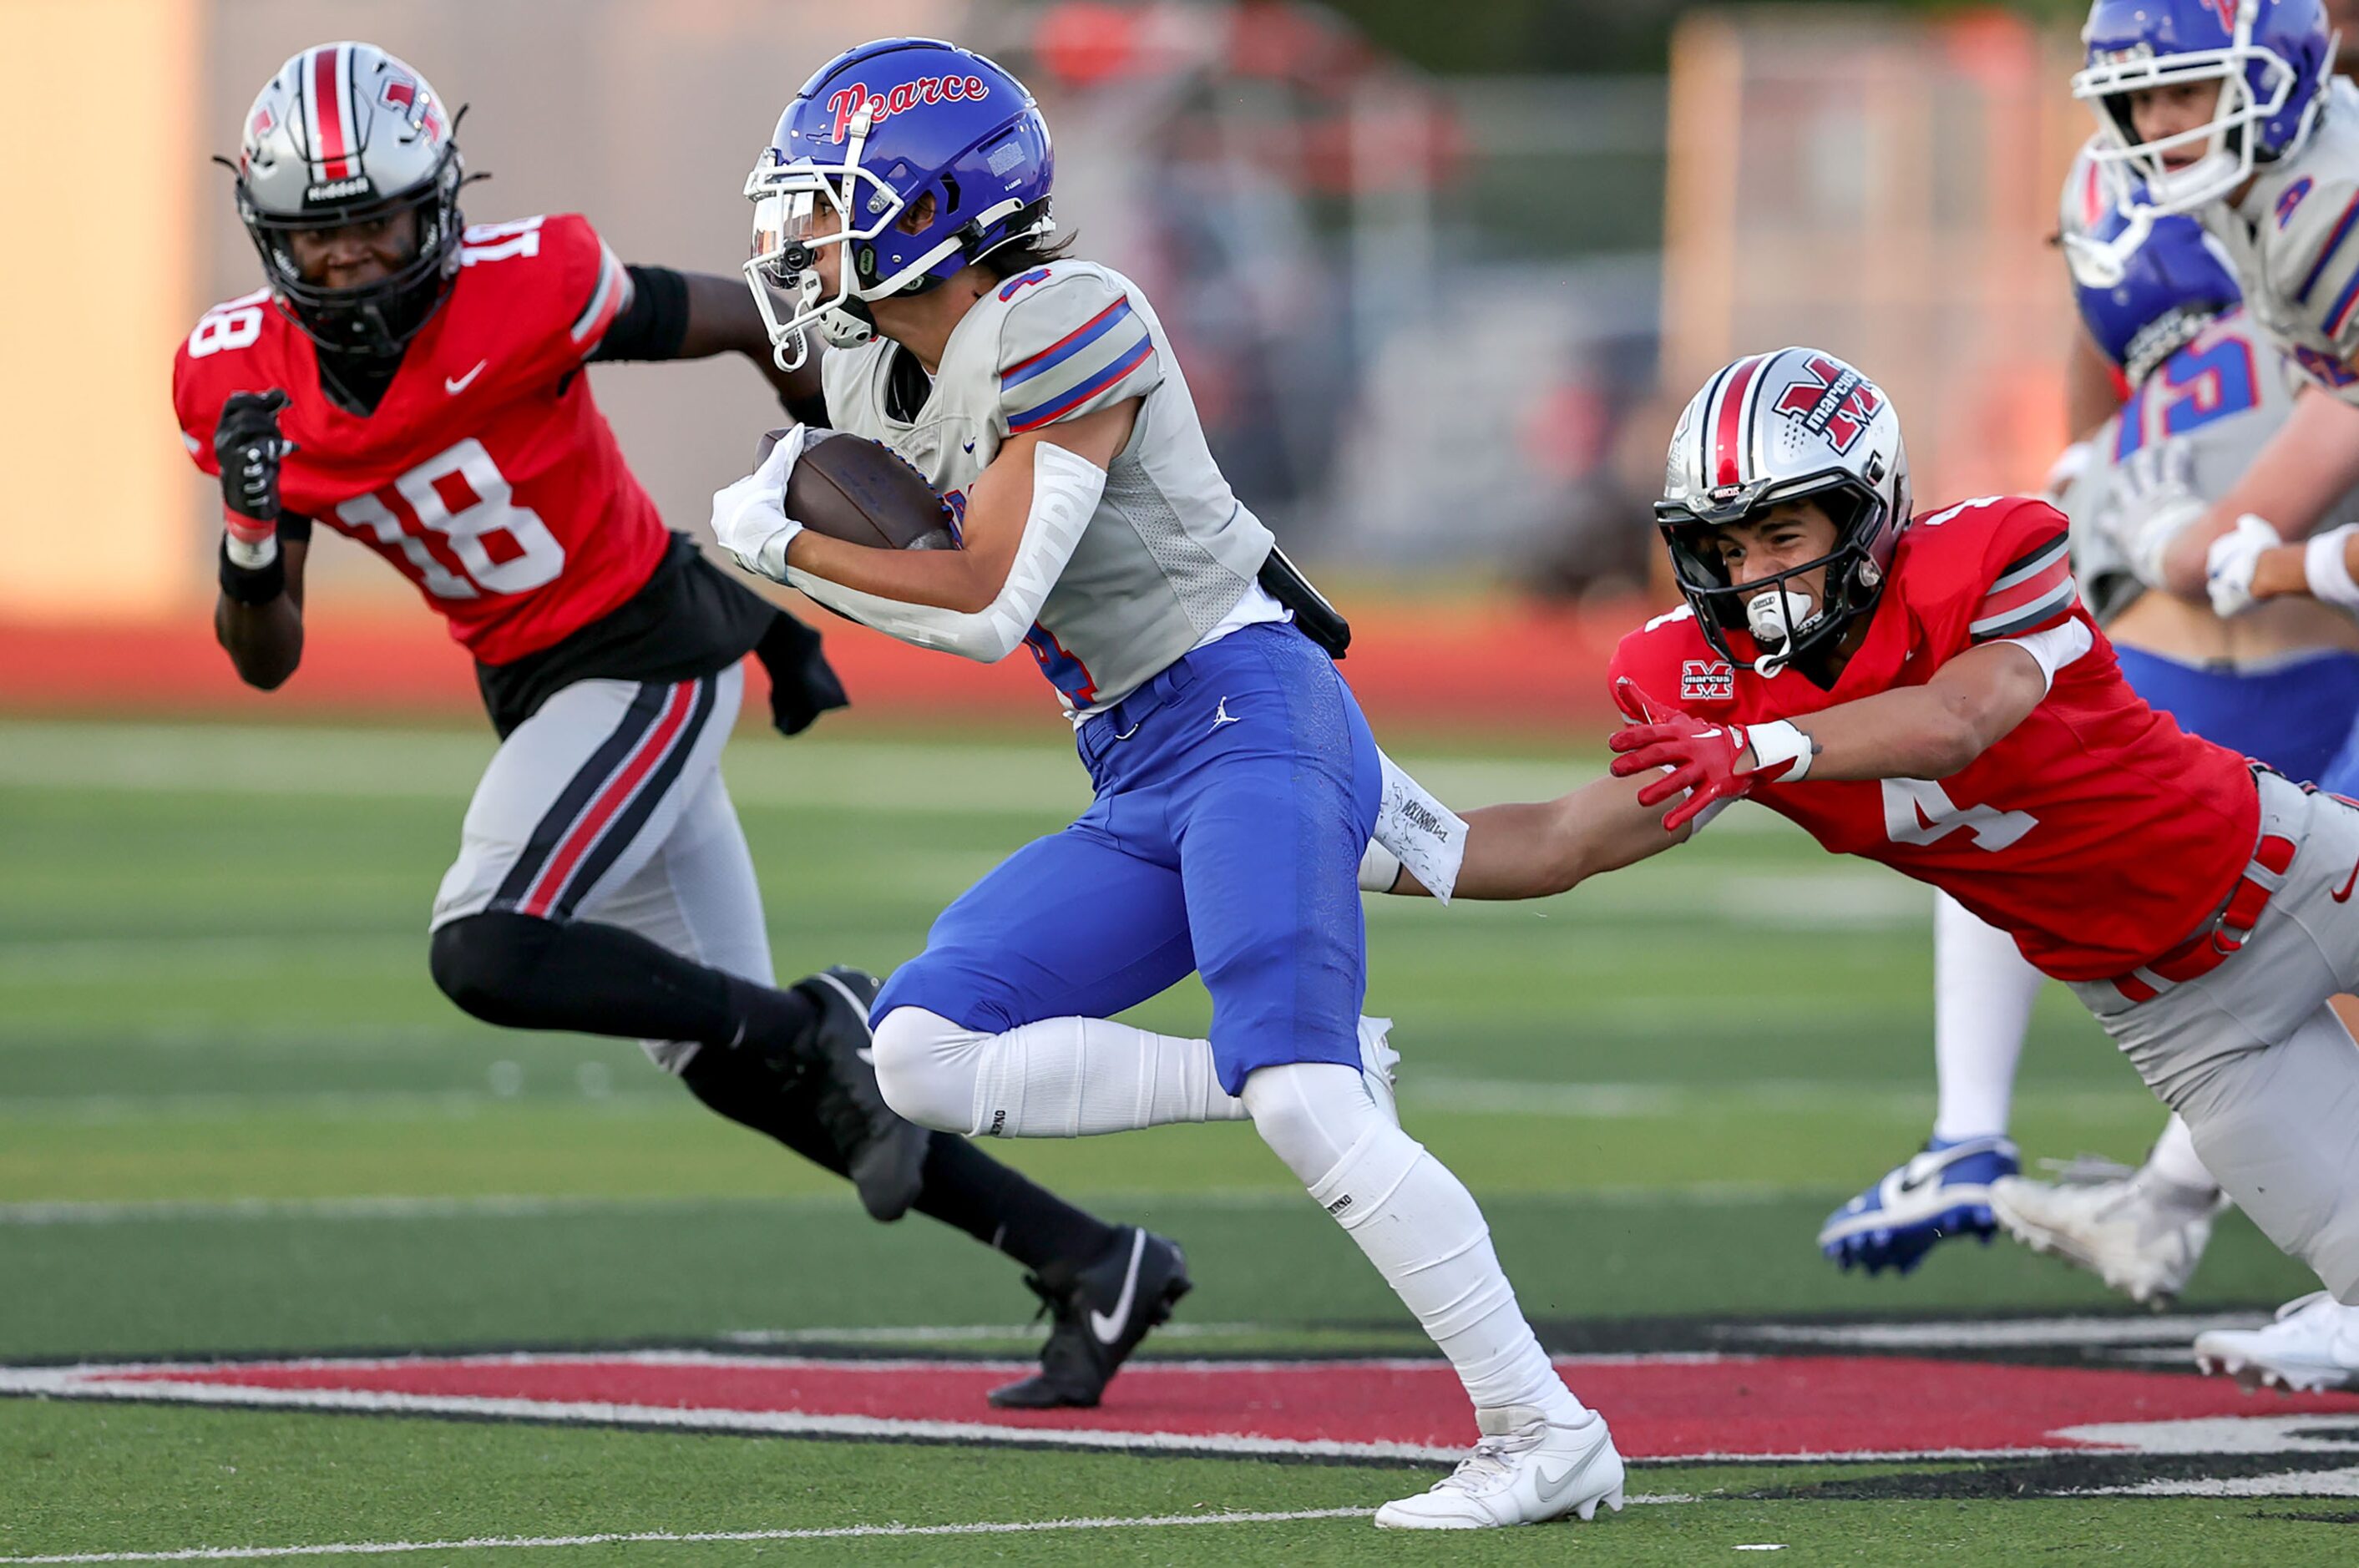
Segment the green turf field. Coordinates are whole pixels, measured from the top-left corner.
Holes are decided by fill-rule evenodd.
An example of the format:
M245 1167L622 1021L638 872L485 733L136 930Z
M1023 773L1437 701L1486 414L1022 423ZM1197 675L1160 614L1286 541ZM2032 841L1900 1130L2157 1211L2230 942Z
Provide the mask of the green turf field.
M1006 1263L921 1219L877 1228L832 1180L701 1110L625 1042L500 1033L457 1014L427 978L422 922L489 737L468 732L224 728L0 723L0 1364L621 1345L1024 1354L1031 1301ZM1446 1543L1379 1538L1354 1516L1422 1479L1382 1466L0 1399L0 1561L345 1543L400 1546L431 1561L540 1563L1330 1561L1691 1563L1769 1544L1811 1561L2333 1563L2359 1554L2348 1508L2281 1484L2247 1497L2029 1497L1988 1466L1657 1465L1633 1471L1639 1504L1610 1522ZM1825 1212L1919 1142L1930 1119L1929 898L1876 868L1836 862L1745 807L1693 846L1548 904L1507 909L1376 900L1370 1009L1397 1018L1405 1120L1481 1197L1526 1305L1557 1349L1594 1349L1641 1320L1695 1325L1832 1313L2114 1313L2094 1282L2008 1247L1951 1247L1908 1280L1841 1277L1811 1247ZM1077 807L1084 781L1047 719L1030 744L739 737L727 768L762 874L782 973L850 961L882 971L916 950L930 915L997 857ZM1379 1280L1245 1127L994 1148L1110 1215L1148 1223L1187 1243L1200 1287L1151 1351L1176 1356L1419 1355L1423 1342ZM2016 1125L2027 1155L2138 1154L2161 1114L2067 995L2042 997ZM2232 1214L2183 1309L2264 1308L2311 1283ZM1525 755L1410 754L1418 772L1453 802L1552 793L1593 766ZM1201 1029L1205 1000L1192 984L1136 1015L1171 1031ZM456 1546L453 1541L593 1538L574 1545ZM1223 1510L1319 1517L1205 1523Z

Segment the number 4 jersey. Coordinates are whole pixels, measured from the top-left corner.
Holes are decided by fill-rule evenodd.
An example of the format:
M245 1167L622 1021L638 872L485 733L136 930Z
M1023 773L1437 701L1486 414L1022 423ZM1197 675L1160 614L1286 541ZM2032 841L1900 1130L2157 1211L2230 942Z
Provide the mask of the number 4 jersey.
M1829 851L1863 855L1947 891L1983 920L2010 933L2033 964L2058 979L2108 979L2170 949L2213 917L2252 856L2258 825L2257 793L2245 762L2148 707L2123 681L2112 650L2074 597L2061 516L2042 501L2008 497L1974 501L1917 519L1901 536L1886 587L1870 617L1864 639L1830 690L1790 669L1766 680L1720 659L1685 608L1660 617L1622 640L1612 667L1657 698L1697 715L1750 724L1796 717L1928 681L1948 661L1981 643L2027 636L2076 620L2089 632L2090 649L2064 666L2030 715L1966 768L1945 779L1821 780L1760 787L1754 797L1808 830Z
M321 391L316 346L260 292L213 307L202 316L175 361L174 402L186 443L201 469L217 474L212 438L223 404L233 393L283 388L290 397L280 429L294 446L280 480L284 510L347 534L386 558L449 621L452 636L484 664L501 666L547 648L620 606L649 581L669 543L655 506L628 470L581 368L630 297L630 277L582 217L561 215L468 229L459 274L441 307L414 340L374 413L351 413Z

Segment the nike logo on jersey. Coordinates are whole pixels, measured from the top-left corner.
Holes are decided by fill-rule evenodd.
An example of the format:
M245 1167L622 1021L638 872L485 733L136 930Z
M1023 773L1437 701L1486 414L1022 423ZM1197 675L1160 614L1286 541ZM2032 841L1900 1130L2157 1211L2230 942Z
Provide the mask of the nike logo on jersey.
M1211 727L1215 730L1223 724L1241 722L1240 717L1227 714L1225 708L1225 695L1220 701L1216 708L1216 713Z
M462 391L476 379L487 366L488 361L481 361L462 376L456 377L447 377L445 382L446 393L455 396Z
M2339 891L2333 892L2331 896L2336 903L2344 903L2350 899L2355 887L2359 887L2359 865L2354 865L2352 876Z
M968 455L973 455L974 452L976 443L973 441L969 441L962 443L962 450Z
M1088 1316L1092 1332L1102 1344L1111 1345L1117 1344L1133 1308L1146 1237L1144 1231L1135 1231L1132 1251L1121 1292L1111 1314L1103 1314L1093 1309Z

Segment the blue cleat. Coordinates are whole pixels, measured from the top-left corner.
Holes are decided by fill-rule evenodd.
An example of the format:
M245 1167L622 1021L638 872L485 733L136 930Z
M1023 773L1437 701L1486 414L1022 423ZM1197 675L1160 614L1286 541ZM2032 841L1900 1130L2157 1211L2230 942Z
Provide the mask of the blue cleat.
M1908 1274L1938 1243L1948 1237L1973 1234L1987 1244L1998 1227L1991 1205L1991 1183L2019 1173L2017 1148L2006 1137L1995 1136L1949 1142L1937 1138L1833 1213L1818 1235L1821 1253L1846 1270L1861 1264L1871 1276L1887 1268Z

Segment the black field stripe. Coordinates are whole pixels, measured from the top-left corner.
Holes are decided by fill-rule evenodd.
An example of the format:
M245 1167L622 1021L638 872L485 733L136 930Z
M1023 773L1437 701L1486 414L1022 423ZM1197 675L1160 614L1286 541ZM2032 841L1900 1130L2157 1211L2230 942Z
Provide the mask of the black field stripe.
M568 919L582 895L594 886L643 829L658 805L679 779L717 702L717 677L708 676L698 680L694 709L674 740L670 752L644 781L636 793L576 866L569 883L551 908L552 918Z
M613 733L580 768L538 823L521 855L499 886L490 907L495 909L516 909L526 898L539 873L565 834L603 786L622 765L652 725L670 688L663 683L643 683Z

